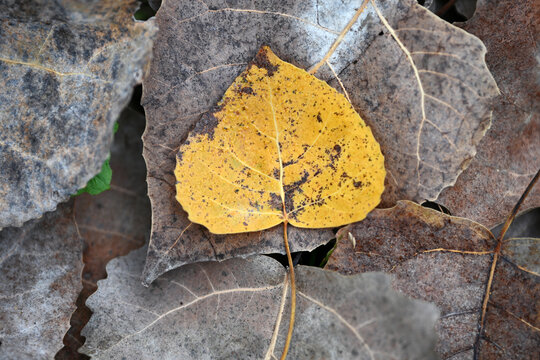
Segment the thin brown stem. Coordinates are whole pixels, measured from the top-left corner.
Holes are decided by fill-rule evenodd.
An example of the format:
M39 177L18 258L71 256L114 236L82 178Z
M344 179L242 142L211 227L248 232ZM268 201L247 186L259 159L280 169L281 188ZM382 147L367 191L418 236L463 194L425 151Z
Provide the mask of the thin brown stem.
M436 13L437 16L441 16L445 14L454 4L457 1L455 0L449 0L446 4L439 9Z
M295 279L294 268L290 251L289 246L287 232L287 225L288 221L286 219L284 222L284 243L286 251L289 268L291 289L291 305L289 325L288 331L283 351L280 360L285 360L289 349L292 337L294 326L296 303L296 292Z
M497 243L496 247L494 251L494 255L489 274L488 281L482 307L482 310L480 322L480 334L482 333L484 326L485 322L485 318L489 301L493 279L498 259L500 255L504 237L508 229L512 223L514 219L517 214L520 207L538 180L540 173L540 169L531 181L518 201L512 210L505 222L497 239Z

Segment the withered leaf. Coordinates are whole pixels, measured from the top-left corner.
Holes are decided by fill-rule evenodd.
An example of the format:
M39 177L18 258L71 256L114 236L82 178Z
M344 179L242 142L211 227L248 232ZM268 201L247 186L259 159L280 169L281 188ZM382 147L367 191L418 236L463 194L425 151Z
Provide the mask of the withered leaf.
M144 117L136 112L127 108L121 113L119 121L119 129L115 136L111 151L110 163L113 170L113 176L110 190L95 196L84 194L75 198L74 213L80 233L84 241L82 284L83 288L77 300L77 309L71 319L71 327L64 339L66 345L56 357L57 360L77 358L77 349L85 342L80 336L80 332L91 316L91 312L85 305L86 298L97 289L97 280L106 278L105 265L113 258L124 255L144 245L150 233L150 205L146 193L146 169L142 155L142 144L141 137L145 124Z
M452 184L475 152L475 147L490 123L489 101L497 94L497 88L484 63L485 48L478 39L443 21L411 0L374 1L338 3L331 1L272 1L231 5L213 3L172 0L163 3L157 14L157 22L161 29L154 47L154 59L144 82L145 87L143 101L148 118L144 154L148 167L148 182L154 220L144 279L149 283L164 271L189 262L268 252L283 252L280 230L274 230L225 238L212 237L198 225L190 225L186 215L174 199L174 156L191 127L220 100L225 91L262 45L269 45L280 58L310 71L343 92L373 131L386 159L385 166L388 172L383 203L389 205L400 199L435 199L443 188ZM301 230L290 234L292 251L309 250L329 240L332 235L326 232Z
M338 232L338 244L327 265L327 269L336 270L344 274L355 274L370 271L384 271L395 275L393 286L411 297L435 303L441 311L441 317L437 324L439 339L437 350L442 358L471 359L524 359L537 352L540 341L538 307L540 296L540 275L534 272L534 262L529 263L526 257L511 252L511 241L502 247L502 253L496 265L482 333L478 331L496 242L489 230L477 223L466 219L449 216L407 201L401 201L391 209L375 209L364 221L347 226ZM535 239L536 253L540 239Z
M171 358L192 359L276 359L275 349L280 350L286 333L287 304L289 296L286 269L273 259L263 256L187 265L159 277L149 289L141 286L139 280L145 255L144 250L138 250L122 258L114 259L107 267L108 278L99 282L98 291L88 299L88 304L94 313L83 333L87 340L82 351L96 359L118 359L135 354L141 359ZM437 311L432 305L409 299L391 289L389 278L379 272L349 278L317 268L298 266L297 270L298 300L296 327L289 355L291 359L363 359L384 358L433 359L435 340L433 325L437 318Z
M82 252L82 241L78 233L72 210L72 203L60 205L55 212L48 213L41 219L32 221L19 228L10 227L3 229L0 233L0 358L17 360L26 359L51 359L62 346L62 339L69 327L69 320L75 308L75 301L81 288Z
M486 60L501 90L502 96L496 104L493 115L493 125L481 142L476 156L469 167L458 179L454 187L444 190L438 201L449 209L453 215L470 218L490 228L502 222L515 204L526 187L529 180L540 167L540 103L538 99L540 92L538 77L537 41L530 35L538 32L537 8L534 2L526 1L511 2L510 1L478 1L477 10L473 18L462 25L464 29L476 35L484 41L488 49ZM535 186L522 206L523 210L540 205L540 187Z
M0 228L11 225L20 226L24 221L41 216L44 212L53 210L56 205L84 186L100 169L109 152L114 124L122 108L129 100L134 84L142 79L142 70L150 55L152 39L156 31L152 21L139 24L132 19L137 5L135 0L107 0L84 5L78 1L63 0L54 2L41 0L15 2L2 0L0 18L0 164L3 173L0 182Z

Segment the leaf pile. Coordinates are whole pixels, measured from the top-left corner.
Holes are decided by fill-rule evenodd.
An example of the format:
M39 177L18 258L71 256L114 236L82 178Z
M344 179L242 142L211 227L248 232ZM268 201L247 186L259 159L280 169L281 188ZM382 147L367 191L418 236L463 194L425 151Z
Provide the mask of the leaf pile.
M134 22L135 0L103 1L89 4L74 0L17 2L0 0L0 85L0 182L0 227L18 225L0 231L0 359L52 358L61 359L251 358L276 360L286 341L292 298L289 274L279 262L262 254L283 252L281 221L299 226L288 230L292 251L307 251L338 238L325 269L297 265L297 320L288 359L534 359L540 345L539 187L526 190L524 212L509 227L497 224L516 215L523 188L540 167L537 67L533 3L479 0L474 18L456 28L410 0L365 0L353 1L307 0L239 2L164 0L154 21ZM148 61L152 45L154 58L144 73L143 103L148 118L142 144L143 118L129 110L123 113L119 132L110 148L114 123ZM425 6L442 13L448 6L469 17L471 1L424 1ZM102 171L85 190L108 190L94 197L84 193L51 213L44 213L87 184L102 166ZM437 201L455 216L446 215L418 205L426 200ZM340 228L307 229L302 226L340 226L360 219L381 199L381 204L361 221ZM191 221L208 220L211 231L242 233L218 235ZM323 182L331 185L315 192Z
M87 183L99 171L108 154L112 139L113 125L121 110L129 100L134 84L142 79L142 68L149 58L152 39L156 31L152 22L134 23L132 14L136 6L136 0L102 1L83 5L79 1L65 0L54 2L43 0L15 2L2 0L0 18L0 83L3 90L0 96L0 166L3 175L0 181L0 227L19 226L27 220L41 216L44 212L53 210L59 202L64 201Z

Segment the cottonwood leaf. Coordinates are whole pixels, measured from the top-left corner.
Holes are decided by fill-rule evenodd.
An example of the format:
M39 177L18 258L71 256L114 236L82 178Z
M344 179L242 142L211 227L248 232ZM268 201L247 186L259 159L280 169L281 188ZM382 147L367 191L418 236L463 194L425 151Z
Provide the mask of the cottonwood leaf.
M466 217L479 222L490 228L504 221L532 177L540 167L540 106L538 100L540 89L537 77L539 63L536 40L529 35L537 32L537 21L534 2L479 1L475 15L472 19L460 26L476 35L485 42L488 49L486 60L501 90L502 96L496 104L493 115L493 125L480 144L477 154L469 167L458 179L454 187L444 190L438 201L449 209L453 215ZM522 206L523 210L540 205L540 187L535 187Z
M224 238L212 236L198 225L191 224L175 199L174 155L192 127L214 106L262 45L268 45L284 60L304 69L311 69L314 74L345 94L373 132L382 149L388 174L382 204L391 205L398 199L435 199L443 188L452 184L475 152L475 147L490 123L490 101L497 93L497 88L484 62L485 47L478 39L436 17L411 0L362 2L300 1L243 2L233 5L210 2L164 1L156 16L160 30L154 48L154 59L144 80L143 102L148 118L148 127L144 137L144 154L148 168L148 182L154 220L145 276L148 283L164 271L189 262L268 252L283 252L281 229ZM323 230L296 230L290 234L292 251L309 250L328 241L333 235Z
M29 222L21 228L8 227L0 231L0 298L0 358L17 360L26 359L51 359L62 346L62 339L69 327L69 320L75 308L75 301L82 286L80 276L82 268L82 241L78 233L72 210L72 202L59 207L55 212L48 213L40 219Z
M113 258L124 255L144 245L149 236L151 219L149 201L146 195L146 169L142 155L142 144L141 137L145 124L145 117L128 108L121 113L119 121L120 126L111 149L111 166L113 170L111 189L105 193L94 196L84 194L75 198L74 211L79 230L84 242L84 267L82 275L83 288L77 300L77 309L70 320L72 325L64 340L66 347L56 356L56 360L73 359L78 356L77 350L84 342L79 333L91 317L91 312L85 305L86 298L97 289L97 281L106 277L105 265Z
M2 87L0 94L0 164L3 174L0 184L0 228L11 225L20 226L24 221L41 216L44 212L53 210L57 204L83 187L99 171L108 155L114 123L124 105L128 102L135 83L141 80L143 67L149 58L151 45L156 29L152 22L138 23L132 19L137 5L135 0L97 2L83 5L77 1L66 0L54 2L43 0L16 2L1 0L2 10L0 17L0 83Z
M334 227L361 220L379 203L384 187L384 159L371 131L342 94L303 70L281 60L267 47L263 47L245 71L237 77L213 112L205 114L179 150L175 172L177 193L176 198L189 215L189 220L204 225L213 233L222 234L263 230L284 222L302 228Z
M394 208L372 211L365 220L342 228L338 233L338 243L325 268L348 274L355 274L370 271L383 271L395 275L393 287L412 297L435 303L442 312L437 327L439 338L437 349L442 358L463 359L515 359L528 358L537 351L540 340L538 329L540 325L537 308L540 297L540 276L535 271L538 262L513 250L516 246L533 246L538 254L539 239L527 244L518 244L510 239L503 242L502 252L496 266L488 302L483 332L479 334L479 326L496 243L488 229L470 220L449 216L407 201L400 201Z
M144 250L138 250L125 257L113 260L107 267L108 278L99 282L99 289L87 302L94 313L83 333L87 340L82 351L96 359L118 359L135 354L141 359L169 358L198 359L232 358L239 359L276 359L275 350L281 348L288 327L283 322L287 315L288 282L285 268L275 260L264 256L188 265L170 272L159 278L148 288L141 287L139 279L145 255ZM347 277L317 268L300 266L296 268L298 285L298 302L295 331L289 356L293 359L354 359L387 358L433 359L434 338L433 325L437 317L437 310L431 305L406 298L391 289L389 278L379 273Z

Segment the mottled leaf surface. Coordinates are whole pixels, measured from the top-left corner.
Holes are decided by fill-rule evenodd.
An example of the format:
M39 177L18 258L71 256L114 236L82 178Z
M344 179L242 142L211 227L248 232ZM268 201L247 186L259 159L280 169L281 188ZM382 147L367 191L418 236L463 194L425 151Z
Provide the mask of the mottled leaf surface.
M119 121L120 125L112 146L110 162L113 174L110 190L96 196L85 194L75 198L74 212L80 233L84 241L82 284L83 288L77 300L77 309L70 320L72 326L64 340L67 346L57 355L56 360L77 358L77 349L85 342L80 336L80 332L91 316L91 312L85 304L86 298L97 290L97 281L107 277L105 269L107 263L112 259L127 253L144 245L149 236L151 219L149 201L146 195L146 169L142 153L142 145L141 136L145 125L144 116L128 108L122 111Z
M437 350L442 358L463 359L525 359L536 353L540 342L538 308L540 296L540 275L533 272L537 260L530 262L531 255L516 254L514 243L511 239L503 243L502 253L496 265L490 295L488 299L484 330L479 334L479 325L496 242L488 229L470 220L449 216L407 201L401 201L391 209L376 209L363 221L345 227L338 232L338 245L329 260L326 268L346 274L355 274L370 271L383 271L395 275L393 287L412 297L435 303L442 312L437 327L439 338Z
M278 356L287 330L288 286L286 271L276 260L263 256L187 265L159 277L148 289L142 286L139 279L145 255L145 250L138 250L125 257L113 260L107 267L108 278L99 282L98 291L88 299L88 305L95 312L82 334L88 339L82 351L97 359L118 359L135 354L141 359L213 359L217 358L254 359L274 359ZM289 355L290 359L384 359L388 358L433 359L435 339L432 329L438 313L432 305L409 299L391 289L389 278L379 272L349 278L317 268L300 266L296 269L298 285L298 300L295 330Z
M486 60L500 88L502 95L494 108L492 126L478 148L478 153L467 170L459 177L454 187L444 190L438 201L447 207L453 215L469 218L479 222L490 228L502 222L517 201L530 180L540 167L540 103L538 99L540 92L540 84L538 80L538 43L532 34L537 34L539 30L537 15L537 7L533 1L508 2L500 0L479 1L474 17L460 26L484 41L488 49ZM540 206L540 187L536 186L520 208L524 209Z
M88 2L64 0L55 2L38 0L17 2L2 0L0 4L0 101L0 166L2 173L0 184L0 228L11 225L20 226L24 221L41 216L44 212L53 210L57 204L84 186L101 168L108 154L111 143L114 123L121 110L129 100L134 84L141 80L143 67L148 61L155 29L153 22L135 23L132 15L137 5L135 0Z
M443 188L452 184L475 152L475 147L490 124L490 101L497 93L497 88L484 62L485 47L478 39L443 21L411 0L373 1L296 1L238 2L233 5L215 1L171 1L163 2L156 19L161 29L154 47L154 59L144 80L144 105L148 118L144 154L148 168L148 181L154 221L145 274L146 281L150 281L166 270L193 261L269 252L284 252L280 229L225 238L211 236L199 226L190 224L185 213L175 200L174 178L175 154L191 128L216 105L229 86L263 45L268 45L283 60L310 71L345 95L372 130L383 152L387 174L383 204L392 205L398 199L435 199ZM327 241L332 236L325 232L300 230L290 235L292 251L309 250Z
M296 227L309 228L335 227L362 220L380 201L385 179L384 159L371 131L342 94L307 72L281 60L267 47L262 47L247 69L235 79L214 111L205 115L190 134L177 154L176 179L176 198L189 215L189 220L203 225L216 234L236 233L261 230L286 222Z
M10 227L0 231L0 358L17 360L26 359L51 359L62 346L62 340L69 327L69 320L75 308L75 301L82 286L80 279L82 267L82 241L78 233L72 210L72 204L68 203L59 207L55 212L48 213L41 219L32 221L19 228Z

